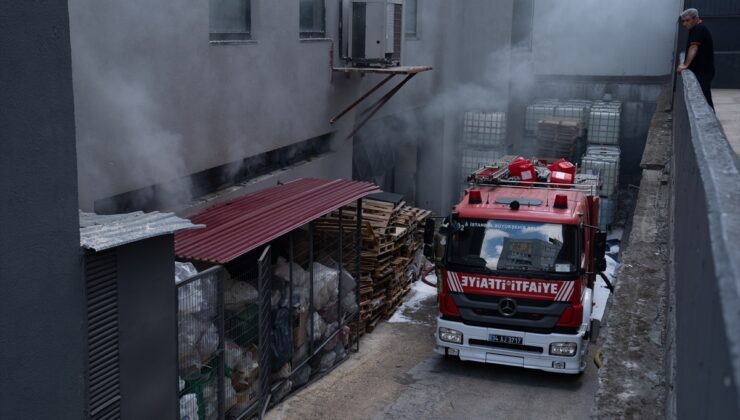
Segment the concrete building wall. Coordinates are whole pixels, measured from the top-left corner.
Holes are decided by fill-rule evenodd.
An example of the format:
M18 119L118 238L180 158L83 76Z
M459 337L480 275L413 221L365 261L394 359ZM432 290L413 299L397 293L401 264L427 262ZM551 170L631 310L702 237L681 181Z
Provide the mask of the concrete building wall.
M737 156L732 150L716 117L705 101L694 75L688 70L679 77L673 110L674 155L672 165L675 176L674 182L672 243L673 247L673 283L675 287L675 333L675 368L673 388L675 392L675 413L678 418L740 418L740 311L740 245L736 239L740 233L740 175Z
M74 114L67 1L40 3L33 2L0 2L0 137L0 190L3 196L0 202L0 368L0 419L80 419L85 414L85 306L78 225Z
M299 40L298 2L279 2L252 0L252 41L221 44L209 43L209 2L188 0L151 3L140 0L121 2L102 2L90 0L71 0L70 15L79 166L80 206L89 210L94 200L163 182L330 133L342 139L355 119L349 114L335 126L329 126L328 119L357 96L358 80L331 76L330 55L338 30L338 2L326 1L326 40ZM337 158L330 165L333 177L351 176L350 161ZM336 140L333 145L340 155L350 144Z
M636 0L625 0L617 2L607 2L599 0L570 1L554 0L536 0L534 10L534 31L533 35L534 57L533 63L538 74L624 76L653 76L669 74L672 70L674 39L677 27L677 18L681 10L682 2L677 0L660 0L648 2Z

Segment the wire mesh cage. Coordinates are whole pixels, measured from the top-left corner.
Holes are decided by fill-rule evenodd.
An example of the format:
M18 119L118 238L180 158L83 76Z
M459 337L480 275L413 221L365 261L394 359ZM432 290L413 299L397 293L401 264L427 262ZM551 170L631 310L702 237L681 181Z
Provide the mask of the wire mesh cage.
M463 117L463 141L466 145L482 147L482 146L497 147L504 146L506 139L506 112L501 112L466 111Z
M217 419L224 410L224 406L235 400L234 392L225 395L225 382L223 376L223 302L222 298L223 272L222 267L215 267L198 274L192 264L177 263L176 268L176 276L178 303L178 361L180 412L180 418L209 419Z

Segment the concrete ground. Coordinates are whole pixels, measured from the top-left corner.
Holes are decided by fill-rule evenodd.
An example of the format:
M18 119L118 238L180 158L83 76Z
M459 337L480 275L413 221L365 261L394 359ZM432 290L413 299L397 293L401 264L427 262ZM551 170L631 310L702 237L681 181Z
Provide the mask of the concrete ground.
M734 151L740 155L740 89L712 89L712 96L716 114Z
M404 315L412 321L401 323L381 323L374 332L363 337L360 350L324 378L299 392L267 413L267 419L379 419L460 418L473 419L588 418L592 411L597 383L597 371L589 356L589 365L582 376L561 375L515 368L449 360L433 353L435 316L437 312L435 296L423 300L418 308L406 311Z

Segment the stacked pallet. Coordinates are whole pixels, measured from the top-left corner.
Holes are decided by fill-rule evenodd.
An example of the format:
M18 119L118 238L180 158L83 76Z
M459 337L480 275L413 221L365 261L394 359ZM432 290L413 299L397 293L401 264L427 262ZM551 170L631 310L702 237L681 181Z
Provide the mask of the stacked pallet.
M571 160L575 154L578 139L582 130L580 123L574 119L546 119L538 122L537 135L537 154L543 156L553 156L562 157Z
M423 228L424 222L431 212L406 205L404 201L394 203L371 199L364 199L362 207L362 245L360 257L360 333L371 332L379 322L391 315L401 303L403 297L410 289L410 285L418 274L409 273L415 254L422 247ZM354 233L356 226L356 208L353 203L343 208L342 216L344 231ZM337 211L316 221L315 228L319 231L337 231L339 220Z

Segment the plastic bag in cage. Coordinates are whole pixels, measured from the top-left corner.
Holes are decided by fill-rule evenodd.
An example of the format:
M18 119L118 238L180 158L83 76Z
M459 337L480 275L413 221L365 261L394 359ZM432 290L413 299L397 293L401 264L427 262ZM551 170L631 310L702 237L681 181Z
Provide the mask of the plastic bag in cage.
M335 332L338 328L338 322L334 322L327 324L326 332L326 336L327 336Z
M293 385L291 380L284 380L276 390L272 392L271 400L275 401L275 404L283 400L288 394L291 390Z
M344 296L341 301L342 309L344 314L353 314L358 311L358 307L355 292L354 294L354 290L353 293L349 293Z
M175 283L178 284L183 281L197 274L198 273L196 269L192 263L184 263L175 261Z
M245 352L243 348L231 340L227 340L225 344L225 362L227 367L244 372L245 372L251 361L251 355L249 352Z
M282 294L280 290L276 289L271 291L271 306L272 310L277 309L282 298Z
M350 326L344 326L340 332L339 335L342 345L345 347L349 345L350 330Z
M347 269L343 267L341 274L341 280L342 296L352 290L356 287L356 283L354 278L351 274ZM336 271L337 271L337 276L339 276L339 265L334 259L329 256L325 256L319 260L320 262L327 267Z
M341 341L340 340L335 347L336 358L335 363L340 361L344 359L346 356L346 351Z
M292 365L294 366L298 365L306 359L308 355L308 343L305 343L294 351L292 359Z
M273 328L271 344L272 358L272 370L278 369L289 361L292 355L292 340L293 336L292 325L289 309L281 308L275 311L273 319Z
M202 321L195 317L190 315L180 315L178 318L178 349L180 361L180 368L184 371L192 371L200 368L200 358L198 354L198 350L197 345L203 335L209 328L210 323Z
M319 365L319 371L325 371L332 367L335 363L336 359L336 353L333 351L331 351L326 353L322 356L321 361Z
M338 319L338 312L337 302L336 298L332 298L324 307L319 310L321 317L328 323L335 323Z
M286 284L290 284L290 270L292 266L293 286L294 288L307 286L308 276L305 270L299 265L295 263L288 263L283 257L279 257L273 271L273 275L284 282Z
M224 393L225 411L227 411L237 404L237 397L236 392L231 383L227 380L224 385L225 392Z
M328 340L325 345L323 349L325 353L328 352L332 352L334 351L337 344L338 342L339 344L339 339L337 335L335 335L335 336Z
M335 270L318 263L314 263L313 268L314 283L313 290L313 304L316 309L322 309L332 298L337 296L338 292L338 272Z
M290 361L278 369L273 372L271 376L271 382L274 383L281 380L289 378L292 372Z
M218 350L219 339L218 330L213 324L210 324L207 330L203 334L198 343L198 351L201 361L205 362L211 358L214 353Z
M218 391L215 381L202 387L202 397L203 410L206 419L215 419L218 414Z
M293 377L293 385L294 389L306 384L309 380L311 375L311 370L310 366L306 365L299 369Z
M311 325L313 325L313 334L312 341L319 341L323 337L327 327L327 325L318 313L314 313L312 319L312 323L308 323L306 326L307 330L307 335L311 338Z
M193 393L183 395L180 399L179 402L180 420L198 420L198 411L197 396Z
M225 309L234 312L239 312L245 308L248 303L256 303L258 300L258 292L255 287L248 283L243 281L236 281L229 279L225 286Z
M348 272L348 271L344 270L342 271L341 280L342 296L345 296L350 293L353 293L356 286L356 282L353 276Z

